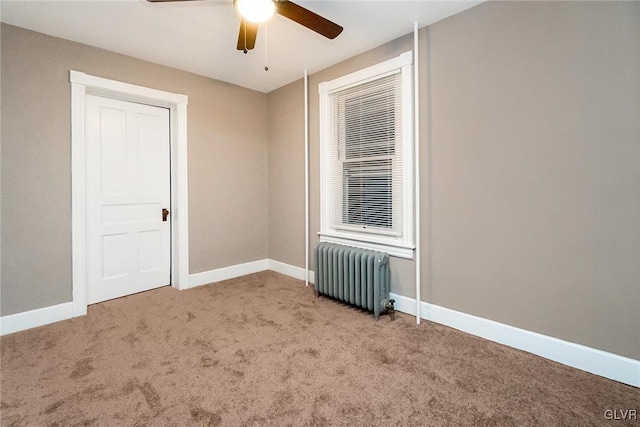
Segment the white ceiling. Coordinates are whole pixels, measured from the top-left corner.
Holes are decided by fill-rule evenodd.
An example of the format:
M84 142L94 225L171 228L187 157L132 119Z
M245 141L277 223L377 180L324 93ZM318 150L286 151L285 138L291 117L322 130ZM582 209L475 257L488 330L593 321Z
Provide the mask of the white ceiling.
M333 40L329 40L284 17L277 15L269 21L265 32L264 23L260 27L255 49L246 54L236 49L239 21L231 0L184 1L173 3L150 3L145 0L84 0L66 1L0 0L0 20L6 23L188 71L263 92L269 92L302 77L305 69L313 73L413 31L414 20L422 27L477 5L482 1L437 1L415 0L411 1L389 0L384 1L362 0L300 0L296 3L321 15L344 27L343 33Z

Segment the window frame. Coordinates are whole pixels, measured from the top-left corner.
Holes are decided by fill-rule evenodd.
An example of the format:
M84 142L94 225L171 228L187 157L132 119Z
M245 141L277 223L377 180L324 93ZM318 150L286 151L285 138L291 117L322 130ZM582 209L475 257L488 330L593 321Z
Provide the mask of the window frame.
M414 139L413 94L412 90L413 82L412 71L413 57L412 52L408 51L394 58L341 77L319 84L320 142L320 227L320 241L338 243L386 252L393 256L409 259L413 259L415 246L414 223ZM366 230L362 228L334 225L341 220L336 220L334 209L336 198L342 200L342 194L332 194L329 182L339 162L331 158L332 131L331 110L331 94L377 80L396 73L401 73L402 113L402 212L401 216L402 224L400 236L395 233L381 233L376 230ZM394 205L392 221L396 221L395 213L397 209Z

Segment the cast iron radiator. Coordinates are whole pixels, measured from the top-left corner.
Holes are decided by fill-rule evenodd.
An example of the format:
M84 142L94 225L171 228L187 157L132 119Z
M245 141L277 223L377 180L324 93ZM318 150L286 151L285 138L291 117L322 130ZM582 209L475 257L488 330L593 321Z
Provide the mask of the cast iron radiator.
M385 253L330 243L321 242L317 244L314 251L315 263L315 287L316 297L322 294L373 312L374 317L377 321L379 316L382 312L389 312L393 321L394 315L394 300L389 299L390 285L389 255Z

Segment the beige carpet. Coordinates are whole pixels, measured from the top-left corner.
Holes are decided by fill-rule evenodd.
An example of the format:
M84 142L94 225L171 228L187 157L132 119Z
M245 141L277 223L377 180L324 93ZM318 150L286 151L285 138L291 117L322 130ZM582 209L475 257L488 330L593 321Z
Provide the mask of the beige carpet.
M1 342L1 422L5 426L140 425L362 426L383 425L401 426L462 425L493 426L559 425L578 426L607 424L603 413L608 409L636 409L640 414L640 389L617 383L426 321L417 326L413 317L399 313L394 323L385 315L376 323L370 314L323 297L316 299L312 288L305 288L301 282L272 272L265 272L186 291L163 288L91 306L86 316L2 337ZM612 421L612 426L633 425L624 421Z

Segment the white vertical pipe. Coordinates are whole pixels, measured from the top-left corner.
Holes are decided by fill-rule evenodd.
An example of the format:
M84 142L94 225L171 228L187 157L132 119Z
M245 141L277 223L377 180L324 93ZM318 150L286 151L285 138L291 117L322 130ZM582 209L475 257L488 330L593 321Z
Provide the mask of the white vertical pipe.
M419 55L418 44L419 34L418 23L414 21L414 119L414 139L415 149L414 153L415 199L415 234L416 238L415 261L416 302L416 323L420 325L421 319L421 231L420 222L421 212L420 208L421 204L420 197L420 135L419 94Z
M308 88L308 73L305 68L304 75L304 101L305 109L304 107L305 121L305 171L305 286L309 287L309 121Z

